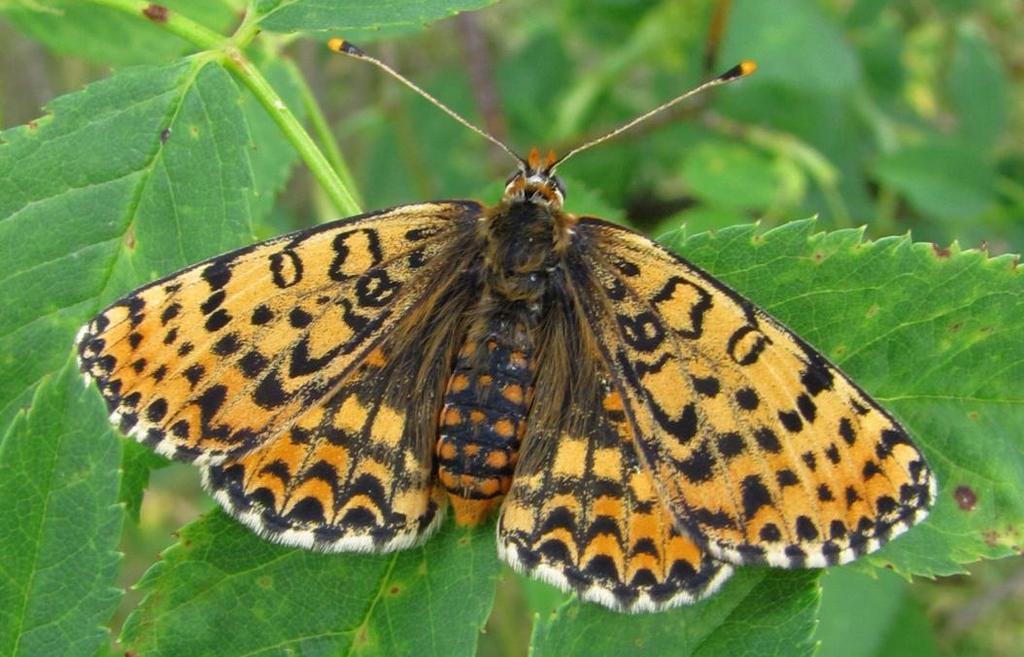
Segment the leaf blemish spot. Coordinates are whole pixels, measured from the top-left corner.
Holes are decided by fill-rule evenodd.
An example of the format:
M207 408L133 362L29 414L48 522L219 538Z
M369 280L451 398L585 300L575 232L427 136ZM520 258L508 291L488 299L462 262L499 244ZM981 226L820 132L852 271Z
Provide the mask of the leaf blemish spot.
M134 226L129 226L124 236L123 242L126 249L130 250L134 250L136 245L136 241L134 231Z
M934 254L939 258L946 258L950 257L951 253L949 247L940 247L938 244L933 242L932 247Z
M394 596L401 592L401 588L398 585L394 585L390 587L389 592L390 595Z
M171 134L171 128L167 127L162 130L159 137L162 144L165 144L168 140Z
M27 126L29 130L35 130L38 128L38 124L36 120L32 120L28 121Z
M273 584L273 579L269 576L262 576L256 579L256 583L259 587L266 590L271 588Z
M977 501L977 496L973 489L965 485L960 485L954 491L953 496L961 510L967 511L971 511L975 508Z
M872 304L868 309L866 313L866 318L872 318L876 316L881 308L876 304Z
M156 23L165 23L168 19L169 12L167 8L159 4L151 3L142 10L143 15L148 19Z
M193 138L197 138L199 135L199 130L197 126L193 125L189 127L189 129L190 133Z
M819 251L820 252L815 252L813 255L813 259L816 263L820 264L825 259L825 255Z
M980 418L980 414L976 411L970 411L968 414L968 418L974 421L976 421Z

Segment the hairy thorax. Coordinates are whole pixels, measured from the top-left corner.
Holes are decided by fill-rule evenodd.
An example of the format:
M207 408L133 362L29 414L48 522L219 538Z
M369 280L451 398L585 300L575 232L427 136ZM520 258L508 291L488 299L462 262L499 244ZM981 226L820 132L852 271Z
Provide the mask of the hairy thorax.
M568 245L572 218L560 210L543 204L527 201L503 201L488 212L481 224L481 236L484 243L484 287L501 301L540 303L550 275Z

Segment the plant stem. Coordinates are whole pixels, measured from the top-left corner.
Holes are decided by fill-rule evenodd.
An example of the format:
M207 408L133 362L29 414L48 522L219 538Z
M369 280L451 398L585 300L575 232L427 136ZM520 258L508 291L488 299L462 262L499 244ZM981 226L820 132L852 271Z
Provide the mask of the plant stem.
M347 185L338 177L328 161L298 120L258 69L236 48L229 46L225 48L226 56L225 63L246 85L250 89L299 153L337 210L347 216L360 213L361 209Z
M281 98L241 49L258 33L258 27L250 12L233 37L228 38L205 27L174 10L156 11L157 5L139 0L89 0L94 4L104 6L147 19L203 49L219 56L221 62L239 78L254 94L304 160L337 210L346 215L358 214L361 210L350 190L350 178L343 182L300 123Z
M352 193L357 203L361 205L362 201L347 163L338 147L334 136L314 94L306 79L291 60L286 60L285 64L293 71L295 79L299 82L299 91L303 105L307 111L312 130L318 139L327 159L342 182Z
M94 4L100 5L125 12L150 21L205 50L214 50L220 48L225 42L224 36L193 21L175 10L165 9L160 14L158 9L159 5L141 0L89 0Z

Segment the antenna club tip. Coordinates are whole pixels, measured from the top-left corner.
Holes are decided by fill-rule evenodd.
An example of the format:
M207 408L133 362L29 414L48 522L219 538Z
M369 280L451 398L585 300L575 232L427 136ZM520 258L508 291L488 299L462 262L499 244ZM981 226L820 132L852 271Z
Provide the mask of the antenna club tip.
M334 52L343 54L356 55L356 56L365 54L362 50L350 42L340 37L333 37L327 41L327 45L330 50Z
M718 81L726 82L750 75L757 70L757 64L752 60L744 60L718 77Z

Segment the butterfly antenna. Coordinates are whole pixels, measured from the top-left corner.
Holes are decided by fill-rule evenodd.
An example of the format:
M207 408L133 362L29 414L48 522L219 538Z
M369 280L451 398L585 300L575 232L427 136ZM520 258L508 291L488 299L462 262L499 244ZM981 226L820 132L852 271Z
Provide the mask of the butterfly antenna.
M381 69L446 113L458 122L492 143L499 147L513 158L521 167L526 165L525 160L514 152L497 138L473 124L429 93L379 59L367 53L347 40L335 37L330 39L327 44L330 50L370 63Z
M677 97L662 104L604 135L587 142L573 149L557 161L553 167L560 165L576 154L608 140L626 131L657 114L685 100L710 88L725 84L747 76L755 72L757 67L755 62L751 60L745 60L724 73L701 84Z

